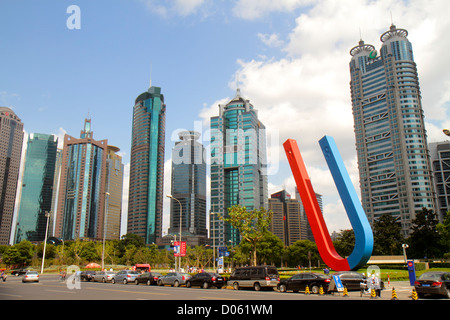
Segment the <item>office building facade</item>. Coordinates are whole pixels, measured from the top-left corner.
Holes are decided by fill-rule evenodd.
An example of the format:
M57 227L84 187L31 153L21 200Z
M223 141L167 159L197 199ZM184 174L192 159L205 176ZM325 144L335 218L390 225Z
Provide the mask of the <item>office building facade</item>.
M133 110L133 116L131 150L129 192L127 232L143 237L146 244L159 243L162 236L163 202L164 172L165 130L165 120L166 106L164 103L164 97L161 93L161 88L152 86L149 90L143 93L137 97Z
M9 107L0 107L0 245L6 245L10 244L13 219L16 197L16 193L20 168L23 138L24 134L23 129L23 124L18 116Z
M308 240L307 236L307 227L308 223L301 211L302 206L299 200L295 199L291 199L291 196L285 189L276 193L272 194L268 201L269 208L273 213L272 220L269 229L273 234L280 238L286 247L291 245L297 241L302 240Z
M180 141L176 142L172 152L172 164L171 195L181 203L173 199L171 202L169 234L179 234L180 230L180 213L181 215L181 223L182 241L186 241L188 245L192 246L205 244L208 236L206 225L206 163L204 157L205 150L202 144L198 142L201 133L190 131L183 131L179 133Z
M53 190L56 186L54 182L55 174L58 140L53 135L34 133L29 136L27 146L22 182L20 201L16 225L15 239L14 243L18 243L23 240L27 240L33 242L39 242L44 241L47 223L46 213L50 214L49 219L52 219L53 209Z
M440 142L429 143L430 154L436 193L436 211L439 221L442 222L447 213L450 209L450 141L444 141Z
M211 203L210 236L216 246L237 245L240 241L240 236L237 230L218 218L218 212L221 216L228 217L228 208L236 205L240 205L248 210L268 208L268 193L266 147L265 127L258 118L257 112L249 100L243 98L238 88L236 96L228 104L219 106L219 115L211 118Z
M352 57L350 64L351 83L350 83L361 191L363 207L371 224L384 213L400 218L403 235L408 235L415 213L425 208L434 210L434 187L432 181L423 111L416 64L414 60L412 46L407 37L408 32L393 25L380 37L382 45L379 56L374 46L361 41L350 52Z
M122 162L122 158L118 153L120 150L117 146L107 145L106 168L106 211L106 215L104 223L104 235L106 240L120 240L120 232L122 209L123 176L124 166Z
M93 133L91 130L91 120L86 118L84 126L79 139L66 134L64 137L64 144L58 200L58 206L55 227L55 236L64 240L74 240L79 239L98 240L103 238L103 228L105 208L106 162L107 150L107 140L101 140L97 141L93 139Z

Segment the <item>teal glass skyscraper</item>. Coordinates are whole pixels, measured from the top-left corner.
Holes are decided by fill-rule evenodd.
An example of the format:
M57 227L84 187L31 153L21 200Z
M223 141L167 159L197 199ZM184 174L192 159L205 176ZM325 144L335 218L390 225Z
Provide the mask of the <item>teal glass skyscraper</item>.
M28 139L22 182L22 189L16 227L15 239L15 243L19 243L23 240L34 242L44 241L46 224L47 219L44 214L52 211L55 164L56 161L58 140L52 135L33 133Z
M268 192L266 146L266 138L265 127L258 118L257 112L249 100L243 98L238 88L236 96L228 104L219 106L219 116L211 117L211 201L210 236L216 246L225 246L231 244L236 245L241 241L239 233L229 225L218 218L217 213L227 217L229 208L235 205L240 205L249 210L264 208L268 209Z
M164 172L165 128L165 118L166 106L164 103L164 97L161 93L161 88L153 86L136 98L133 113L129 190L127 232L143 237L146 244L159 243L162 236L163 202Z
M425 208L434 210L434 187L432 181L423 111L416 64L414 60L412 45L408 39L408 32L391 24L390 29L381 36L382 47L379 56L374 46L361 41L350 52L352 57L350 62L351 92L362 201L363 207L371 223L383 214L387 213L398 218L401 223L403 235L408 235L411 225L411 220L415 218L415 213Z

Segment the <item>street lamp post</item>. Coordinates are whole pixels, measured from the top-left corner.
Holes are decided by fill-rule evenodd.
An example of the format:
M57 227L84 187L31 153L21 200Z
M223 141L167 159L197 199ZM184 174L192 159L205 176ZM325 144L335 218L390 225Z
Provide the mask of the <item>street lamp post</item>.
M49 222L50 212L46 211L45 212L45 216L47 219L46 223L46 227L44 243L43 255L41 269L41 274L43 274L44 265L46 250L46 246L48 234L48 230Z
M108 211L108 205L110 193L109 192L105 192L106 197L105 202L105 212L103 222L103 235L102 254L102 265L101 267L103 271L105 267L104 265L105 251L105 247L106 229L106 222Z
M179 264L178 265L179 271L181 271L181 249L182 235L181 237L182 231L182 206L180 201L172 196L173 195L167 195L167 197L177 201L179 203L180 207L180 214L179 231L179 252L178 256L179 260Z

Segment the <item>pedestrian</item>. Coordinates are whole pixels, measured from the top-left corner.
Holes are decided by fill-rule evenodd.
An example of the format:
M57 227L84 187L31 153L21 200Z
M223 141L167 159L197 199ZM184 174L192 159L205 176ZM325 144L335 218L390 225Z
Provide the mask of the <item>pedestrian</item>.
M376 295L376 296L381 298L381 288L380 279L375 272L374 274L373 272L372 279L372 287L374 288Z

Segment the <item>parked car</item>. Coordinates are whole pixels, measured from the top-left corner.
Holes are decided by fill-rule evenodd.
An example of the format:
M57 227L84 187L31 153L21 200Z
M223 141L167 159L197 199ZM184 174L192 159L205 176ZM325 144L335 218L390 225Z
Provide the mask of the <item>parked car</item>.
M93 271L90 270L86 271L82 271L80 275L80 280L90 281L94 279L93 278L96 273L96 271Z
M117 282L121 282L124 284L126 284L130 282L134 282L136 278L139 274L139 272L130 270L122 270L117 273L112 277L111 281L113 284Z
M39 282L39 275L37 271L28 271L23 275L22 280L23 283L28 282Z
M347 288L348 291L360 291L361 289L361 283L366 285L367 280L366 276L364 274L352 271L343 271L341 272L337 272L333 274L333 276L338 275L340 278L343 286ZM383 291L384 288L384 283L381 279L380 282L380 286Z
M11 273L11 275L18 276L26 274L26 273L30 270L26 269L21 268L21 269L12 270Z
M328 292L328 286L330 282L330 277L323 274L315 273L299 273L294 275L288 279L281 280L277 287L280 292L285 292L291 290L294 292L305 291L307 286L312 294L318 294L320 290L320 287L322 287L324 292Z
M224 277L217 273L209 272L202 272L204 273L199 273L190 278L186 283L186 287L196 286L200 286L204 288L205 289L212 287L222 288L222 286L224 286L226 282Z
M93 277L93 281L103 282L103 283L111 281L113 276L115 275L115 273L111 271L97 271Z
M242 287L254 288L257 292L263 288L273 288L277 286L280 280L276 266L253 266L251 267L246 267L236 268L230 276L228 281L228 285L233 286L234 290L238 290Z
M419 297L423 298L426 294L441 295L450 298L450 273L442 271L429 271L431 272L426 272L419 276L414 283L415 289Z
M192 277L190 275L186 273L175 272L171 272L166 275L159 278L157 284L160 286L166 285L170 285L176 287L180 286L181 285L185 285L187 280L188 280Z
M139 285L140 283L144 283L148 285L156 285L158 280L162 275L160 273L152 272L146 272L144 273L139 275L135 280L135 284Z

